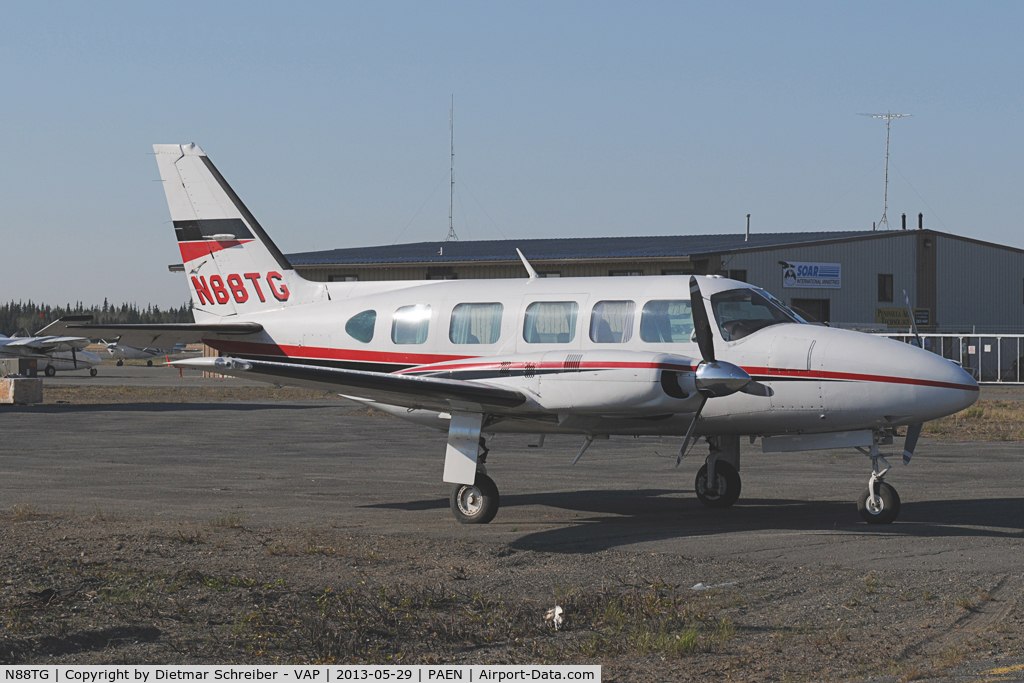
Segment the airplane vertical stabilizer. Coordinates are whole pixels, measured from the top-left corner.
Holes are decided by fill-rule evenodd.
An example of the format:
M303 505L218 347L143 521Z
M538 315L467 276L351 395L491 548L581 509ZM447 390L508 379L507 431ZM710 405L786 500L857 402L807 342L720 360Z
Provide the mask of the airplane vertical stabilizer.
M305 280L294 269L221 175L202 149L194 144L153 146L190 288L196 321L210 320L210 316L222 317L312 302L326 296L325 286Z

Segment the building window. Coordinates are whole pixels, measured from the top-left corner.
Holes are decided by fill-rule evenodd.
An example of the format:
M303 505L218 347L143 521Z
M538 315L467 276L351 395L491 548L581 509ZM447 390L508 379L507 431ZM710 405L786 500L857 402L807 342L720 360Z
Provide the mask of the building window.
M893 285L893 274L878 274L878 302L891 302L894 300Z
M359 279L358 275L347 274L349 275L329 275L327 279L328 282L351 282L358 281Z
M631 339L632 334L635 305L634 301L601 301L595 305L592 312L590 328L590 340L597 343L625 343Z
M643 276L643 270L609 270L609 276Z
M431 311L431 307L425 303L398 308L394 315L392 330L392 341L396 344L423 344L427 338Z
M500 336L503 307L501 303L456 304L452 312L449 336L451 342L455 344L492 344L498 341Z
M661 271L661 275L665 276L684 275L692 275L696 272L692 269L664 269Z
M365 343L369 343L373 338L376 316L376 311L372 310L366 310L355 315L346 322L345 329L346 333L358 341Z
M790 306L796 313L809 322L817 322L826 323L830 321L830 299L797 299L791 299Z
M728 271L728 278L736 281L743 282L747 282L747 269L732 269Z
M578 308L578 304L574 302L537 302L529 305L526 311L523 334L524 340L528 343L569 343L574 340Z
M538 271L537 275L541 278L560 278L560 271Z
M648 302L643 308L641 317L640 334L642 340L651 343L684 343L689 342L693 329L693 325L690 300L662 300Z

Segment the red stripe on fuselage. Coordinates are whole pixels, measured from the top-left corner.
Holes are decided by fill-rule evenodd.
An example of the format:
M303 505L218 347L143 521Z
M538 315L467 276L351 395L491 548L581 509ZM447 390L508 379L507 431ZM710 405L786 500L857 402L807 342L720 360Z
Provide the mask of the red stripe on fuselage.
M766 376L769 381L772 376L783 377L791 377L805 379L820 379L854 381L902 384L964 390L978 391L980 387L923 379L863 374L826 371L818 371L757 367L744 367L745 371L752 376Z
M331 360L415 366L396 371L402 373L429 371L449 371L525 369L527 365L539 370L564 368L568 372L576 372L576 366L566 367L564 361L529 362L516 360L506 365L499 361L461 363L452 361L472 360L477 357L439 354L420 354L268 344L255 342L215 339L203 339L204 343L221 351L313 360ZM978 391L979 387L932 380L867 374L758 367L744 367L745 371L752 376L764 377L767 382L773 377L785 378L835 380L900 384L952 389ZM679 371L696 371L696 366L667 363L617 361L588 361L579 363L579 370L622 369L665 369Z
M216 339L203 339L204 343L220 351L231 353L242 353L312 360L333 360L355 362L387 363L404 366L413 365L428 365L433 363L463 359L471 356L399 353L345 349L269 344L265 343Z
M231 240L223 241L207 240L187 242L179 242L179 247L184 263L191 261L218 251L236 246L243 245L254 240Z

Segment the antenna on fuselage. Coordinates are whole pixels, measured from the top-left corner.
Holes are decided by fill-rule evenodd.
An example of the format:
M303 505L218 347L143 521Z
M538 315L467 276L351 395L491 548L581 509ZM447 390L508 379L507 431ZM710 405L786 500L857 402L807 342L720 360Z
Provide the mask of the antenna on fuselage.
M454 179L454 126L453 121L454 97L452 94L450 113L450 195L449 218L449 230L445 241L459 241L453 227L453 215Z
M517 247L516 251L525 267L528 273L529 279L534 279L538 278L538 274L520 250Z
M890 111L884 114L873 114L861 113L860 115L878 119L884 119L886 122L886 147L885 170L885 180L883 202L883 213L881 219L877 224L879 228L883 223L888 230L889 226L887 219L887 196L888 174L889 152L890 122L895 119L912 116L911 114L892 114ZM873 231L876 227L873 223Z

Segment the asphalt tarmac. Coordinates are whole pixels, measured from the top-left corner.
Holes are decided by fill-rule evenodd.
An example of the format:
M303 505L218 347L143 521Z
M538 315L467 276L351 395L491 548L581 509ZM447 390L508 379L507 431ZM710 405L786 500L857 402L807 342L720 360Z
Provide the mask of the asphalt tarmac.
M846 566L943 569L971 564L992 572L1023 572L1024 562L1024 464L1020 444L995 442L941 443L922 438L912 465L903 467L897 455L887 481L898 489L904 505L898 522L888 526L867 526L859 519L854 500L867 484L870 460L854 451L762 455L759 442L742 446L742 497L731 510L709 510L700 505L693 492L693 478L702 461L700 446L676 469L677 438L618 438L595 442L576 466L570 464L583 439L549 436L543 448L530 448L531 437L499 435L492 440L488 468L501 493L501 508L494 522L485 526L459 526L449 512L449 486L441 481L446 435L365 410L342 399L0 407L0 510L23 504L47 512L72 511L130 517L207 522L226 516L244 517L247 524L302 528L326 525L386 533L478 540L555 553L590 553L607 549L738 558L797 566L838 562ZM46 381L52 385L241 386L241 379L211 379L167 368L103 365L97 378L67 373Z

